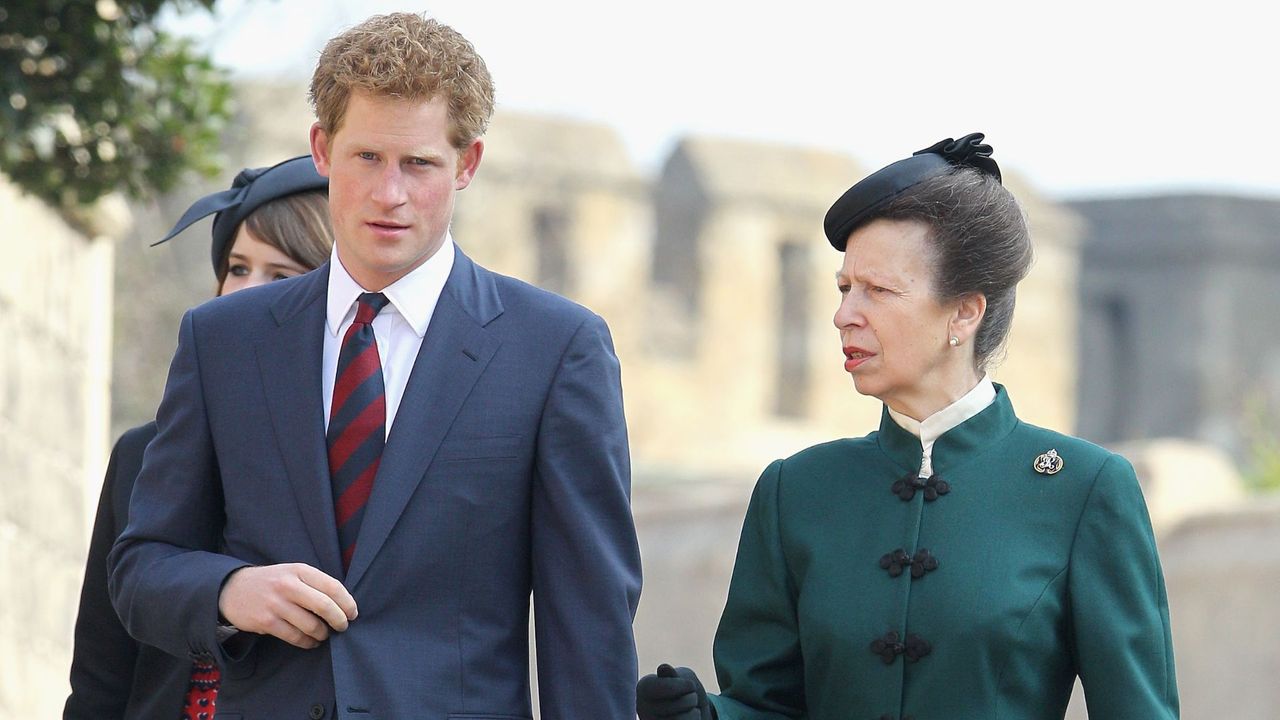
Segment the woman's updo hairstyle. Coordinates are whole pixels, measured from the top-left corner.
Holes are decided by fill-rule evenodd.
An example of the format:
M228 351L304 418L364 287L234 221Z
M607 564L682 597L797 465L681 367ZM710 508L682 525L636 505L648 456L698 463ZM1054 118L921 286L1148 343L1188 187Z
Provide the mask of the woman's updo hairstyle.
M930 178L908 189L884 206L874 217L896 220L915 220L929 226L928 239L931 245L935 296L943 303L981 292L987 300L986 311L974 340L975 359L979 369L986 370L993 362L998 362L1010 330L1016 299L1016 286L1029 272L1034 257L1024 213L1013 195L995 177L970 168L958 167L951 172Z

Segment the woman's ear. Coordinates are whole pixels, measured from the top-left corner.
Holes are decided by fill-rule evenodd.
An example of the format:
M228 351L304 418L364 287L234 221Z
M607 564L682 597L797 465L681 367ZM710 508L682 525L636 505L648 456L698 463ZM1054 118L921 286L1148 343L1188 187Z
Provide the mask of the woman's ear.
M958 339L960 344L968 344L972 343L978 331L987 306L985 295L981 293L972 293L955 300L955 307L950 324L950 336Z

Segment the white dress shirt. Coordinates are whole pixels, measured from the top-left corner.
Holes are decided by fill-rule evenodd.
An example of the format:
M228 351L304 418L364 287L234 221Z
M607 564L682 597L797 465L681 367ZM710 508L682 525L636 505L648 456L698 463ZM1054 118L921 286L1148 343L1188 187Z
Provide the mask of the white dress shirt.
M424 336L453 265L455 253L453 240L448 232L439 250L421 265L381 291L390 301L372 322L383 372L386 407L385 431L389 434ZM329 424L337 366L343 337L354 320L358 296L367 291L352 278L340 261L339 249L335 243L331 260L327 296L327 318L323 349L322 387L326 432Z
M920 438L922 446L922 458L919 478L930 478L933 474L931 455L934 444L939 437L981 412L995 400L996 394L993 383L985 373L979 383L965 395L950 405L938 411L922 421L918 421L888 407L889 415L899 426Z

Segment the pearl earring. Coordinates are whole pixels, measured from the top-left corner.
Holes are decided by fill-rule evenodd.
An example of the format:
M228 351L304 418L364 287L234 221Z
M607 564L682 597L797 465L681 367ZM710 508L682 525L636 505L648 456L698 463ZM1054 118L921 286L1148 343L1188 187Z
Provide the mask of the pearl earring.
M949 343L951 347L957 347L960 342L958 336L950 336Z

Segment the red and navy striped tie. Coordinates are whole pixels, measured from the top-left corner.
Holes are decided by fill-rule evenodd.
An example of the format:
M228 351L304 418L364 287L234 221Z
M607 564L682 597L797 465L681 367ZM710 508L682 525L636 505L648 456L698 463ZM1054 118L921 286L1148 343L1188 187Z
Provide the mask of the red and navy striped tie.
M382 293L364 293L359 296L355 319L343 338L335 379L327 438L329 465L337 526L344 570L349 569L366 504L371 492L384 444L386 411L383 375L372 320L389 301Z

